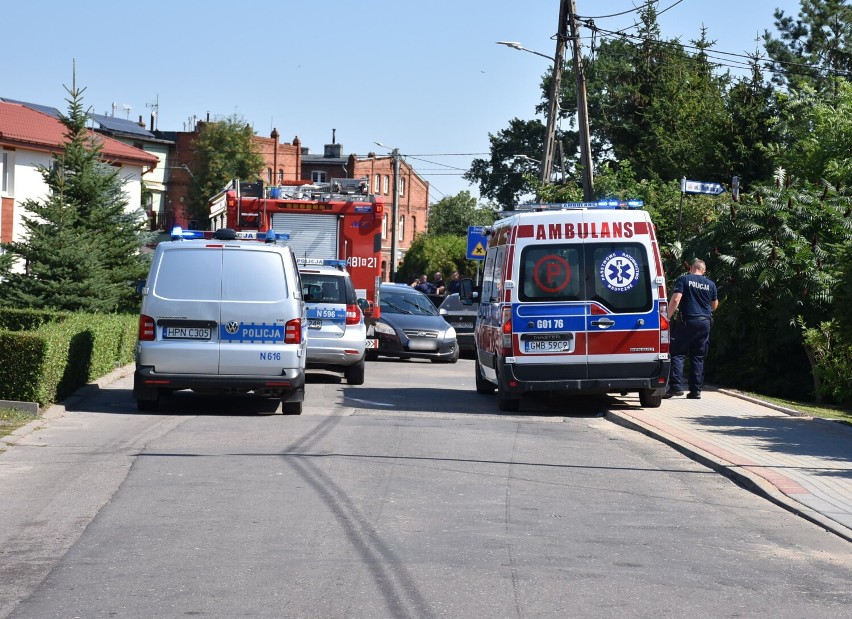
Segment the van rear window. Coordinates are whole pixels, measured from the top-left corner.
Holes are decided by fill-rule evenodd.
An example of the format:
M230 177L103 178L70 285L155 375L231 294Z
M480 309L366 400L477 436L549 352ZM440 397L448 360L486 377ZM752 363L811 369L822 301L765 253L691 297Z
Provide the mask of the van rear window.
M230 250L223 252L222 301L277 302L288 298L289 294L283 256L276 252L241 250Z
M551 301L597 301L615 313L646 312L652 309L650 274L645 247L639 243L627 243L620 241L616 243L603 243L532 245L525 247L520 258L519 299L524 302Z
M182 249L178 251L167 251L162 254L153 292L158 297L175 300L192 300L219 301L221 294L221 260L211 260L211 249Z

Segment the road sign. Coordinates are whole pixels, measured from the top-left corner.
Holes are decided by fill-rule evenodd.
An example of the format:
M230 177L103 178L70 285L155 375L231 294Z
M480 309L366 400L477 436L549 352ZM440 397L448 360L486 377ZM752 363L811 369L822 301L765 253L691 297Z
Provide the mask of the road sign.
M705 182L688 180L683 177L681 184L681 189L682 193L694 193L718 195L725 191L724 187L718 183L709 183Z
M486 255L487 239L485 235L483 226L468 226L467 259L476 260L484 260Z

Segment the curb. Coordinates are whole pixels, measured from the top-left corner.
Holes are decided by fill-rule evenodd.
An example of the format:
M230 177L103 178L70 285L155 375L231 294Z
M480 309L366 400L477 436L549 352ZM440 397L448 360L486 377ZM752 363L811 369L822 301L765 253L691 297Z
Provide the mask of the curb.
M0 438L0 452L3 446L10 446L15 444L22 438L34 431L43 427L45 420L52 420L62 417L65 413L67 407L74 407L87 398L95 394L98 390L131 374L135 369L135 363L120 367L108 374L82 386L60 403L52 404L41 412L35 419L5 436Z
M640 432L669 446L693 460L729 478L742 487L802 518L852 543L852 530L837 522L783 494L777 487L761 477L740 468L695 446L675 438L661 430L640 421L621 411L608 411L605 416L608 421L629 429ZM751 400L759 404L763 402L757 400Z

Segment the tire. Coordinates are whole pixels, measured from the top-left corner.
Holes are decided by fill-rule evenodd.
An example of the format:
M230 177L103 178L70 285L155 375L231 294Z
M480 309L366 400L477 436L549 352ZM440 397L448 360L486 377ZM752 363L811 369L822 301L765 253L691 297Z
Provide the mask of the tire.
M282 415L301 415L303 402L302 401L294 402L288 402L284 401L286 402L282 402Z
M500 411L509 412L515 412L519 411L520 405L520 399L509 397L501 391L498 390L498 407Z
M639 391L640 405L644 408L660 408L662 401L662 394L657 392L657 390L649 389L643 389Z
M365 354L365 360L368 361L374 361L378 359L378 353L372 350L368 350Z
M137 399L137 410L141 412L148 412L157 411L159 408L159 398L154 399Z
M482 375L478 361L476 361L474 371L475 371L476 391L480 394L492 394L496 387L490 382L485 379Z
M365 377L365 360L362 360L346 369L344 374L348 384L351 385L363 385Z

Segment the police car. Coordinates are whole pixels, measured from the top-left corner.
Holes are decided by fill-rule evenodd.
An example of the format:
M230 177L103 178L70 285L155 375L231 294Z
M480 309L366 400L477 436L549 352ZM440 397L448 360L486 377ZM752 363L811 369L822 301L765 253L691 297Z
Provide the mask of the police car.
M363 385L365 376L366 327L356 296L356 292L343 260L315 259L298 259L302 285L302 291L306 306L307 326L307 368L320 369L342 373L349 385Z

